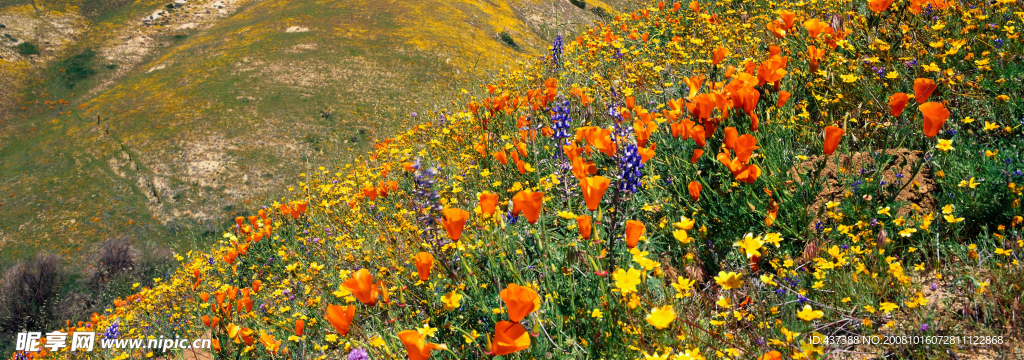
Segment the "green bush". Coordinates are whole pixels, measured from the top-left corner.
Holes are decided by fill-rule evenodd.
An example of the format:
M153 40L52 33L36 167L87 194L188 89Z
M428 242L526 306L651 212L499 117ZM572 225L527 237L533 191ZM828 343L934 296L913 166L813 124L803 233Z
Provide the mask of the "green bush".
M32 43L26 41L21 43L16 46L18 53L24 56L35 55L39 54L38 48Z

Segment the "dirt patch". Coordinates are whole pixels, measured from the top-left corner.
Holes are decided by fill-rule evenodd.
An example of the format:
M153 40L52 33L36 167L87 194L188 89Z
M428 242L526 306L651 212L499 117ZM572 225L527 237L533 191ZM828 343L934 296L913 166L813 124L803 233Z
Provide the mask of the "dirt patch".
M936 200L929 194L937 188L929 168L920 164L921 160L921 152L902 148L873 153L860 152L849 155L817 156L795 166L787 172L797 185L803 185L811 180L809 176L820 168L820 172L817 176L825 181L823 190L819 192L814 202L808 208L811 213L817 214L826 203L842 198L848 190L847 185L841 180L845 177L859 174L878 182L883 181L887 184L896 184L888 189L897 189L896 200L904 204L897 211L897 216L906 216L915 210L919 212L930 212L936 207ZM815 226L813 221L809 226Z

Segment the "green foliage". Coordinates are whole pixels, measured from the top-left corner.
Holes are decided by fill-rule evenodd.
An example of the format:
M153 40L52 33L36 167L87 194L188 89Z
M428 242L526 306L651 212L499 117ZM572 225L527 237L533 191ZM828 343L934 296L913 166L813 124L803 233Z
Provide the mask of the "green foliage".
M587 5L585 0L569 0L570 3L575 6L581 9L586 9L586 5Z
M519 48L518 44L515 41L511 35L507 31L503 31L498 34L499 39L506 44L511 47L517 49Z
M38 48L33 44L27 41L25 41L15 46L18 53L24 56L35 55L39 54Z
M56 69L56 81L63 87L67 89L72 89L80 83L96 73L96 51L89 49L57 63L50 69Z

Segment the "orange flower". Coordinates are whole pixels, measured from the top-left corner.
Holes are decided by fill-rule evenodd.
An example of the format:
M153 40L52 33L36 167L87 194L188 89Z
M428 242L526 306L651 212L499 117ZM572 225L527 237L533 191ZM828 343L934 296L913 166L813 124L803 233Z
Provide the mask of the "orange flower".
M688 78L683 78L684 82L685 82L689 89L687 99L692 99L698 92L706 77L700 75L696 75Z
M757 358L757 360L783 360L783 358L782 354L778 351L770 351ZM893 0L889 0L890 4Z
M590 240L592 233L592 228L591 217L588 215L580 215L576 217L577 226L578 226L581 238L585 240Z
M937 87L933 80L929 79L921 78L917 78L914 82L915 101L919 104L925 103Z
M537 293L533 290L527 287L520 286L514 283L509 283L507 287L499 293L500 298L504 301L508 310L509 319L518 323L532 312L538 310L540 306L540 299Z
M702 148L706 145L705 130L703 126L699 125L695 125L690 129L689 133L694 140L697 145Z
M339 335L343 336L347 336L356 310L355 306L341 306L332 304L326 307L325 318L334 328Z
M691 162L692 164L696 164L702 155L703 155L704 151L703 149L694 149L693 153L691 157Z
M874 13L882 12L888 9L895 0L868 0L869 7L871 8Z
M777 106L775 107L780 108L786 104L791 95L791 93L786 91L780 91L778 97Z
M479 205L482 213L488 215L492 215L495 211L499 198L498 194L485 192L479 195Z
M724 131L724 144L727 149L734 149L736 145L736 141L738 137L738 130L734 127L727 127Z
M766 227L771 227L774 222L777 218L779 209L778 203L772 198L769 205L769 210L764 221Z
M759 148L756 144L758 140L753 135L745 134L738 137L735 146L735 153L737 158L742 164L746 164L751 156L753 151Z
M513 216L518 216L520 212L524 213L528 222L532 224L537 222L542 208L544 193L524 190L517 193L513 198Z
M891 114L895 117L900 116L909 101L909 96L904 93L896 93L888 98L888 104L891 110Z
M702 189L702 185L696 181L691 181L688 185L688 191L693 201L699 201L700 194Z
M950 114L949 110L941 103L937 102L928 102L919 106L919 110L922 112L924 120L923 124L924 132L927 137L932 137L936 136L948 118Z
M430 273L432 269L434 262L434 258L432 254L425 252L418 252L414 258L414 264L417 269L417 273L422 281L426 281L429 280Z
M259 341L266 347L267 351L273 354L277 354L280 348L281 342L273 336L269 334L264 333L260 333L259 337Z
M297 319L295 323L294 331L295 335L300 337L303 336L304 332L304 328L305 324L304 320L300 319Z
M596 165L592 162L587 160L581 156L578 156L571 161L573 175L577 177L578 179L582 179L589 175L592 175L597 173Z
M717 65L723 60L727 53L727 49L724 48L720 46L713 50L713 52L712 61L713 65Z
M355 297L366 305L372 306L376 304L379 294L384 291L385 302L387 299L386 289L380 289L384 285L382 280L374 284L374 276L365 268L358 270L350 279L345 281L342 285L352 292Z
M636 247L640 238L645 232L646 229L644 223L634 220L630 220L626 222L625 236L626 238L626 244L629 249Z
M505 355L527 349L530 345L530 336L525 328L520 324L507 321L501 321L496 324L494 338L490 351L490 355Z
M445 208L443 211L444 218L440 220L446 230L450 239L454 241L460 240L465 224L469 216L469 212L456 208Z
M497 151L492 153L492 155L497 161L503 165L508 165L508 157L507 153L503 150L501 151Z
M824 151L825 155L832 155L836 149L845 132L843 129L835 126L828 126L825 128Z
M589 210L593 211L597 210L599 206L604 194L609 186L610 182L608 178L601 176L596 176L592 177L587 177L580 180L580 184L585 202Z
M795 19L796 13L788 10L780 10L780 16L783 22L783 28L787 30L792 29L795 25Z
M642 147L638 149L638 152L641 157L641 164L645 163L651 159L656 155L656 144L651 143L651 146L646 148Z
M447 346L444 344L427 343L424 335L415 330L405 330L397 334L400 340L406 348L410 360L428 360L433 350L446 350Z
M753 184L762 173L761 169L755 164L745 165L739 172L733 174L736 180L742 182L749 184Z
M816 18L814 19L808 20L803 23L804 27L808 30L808 33L811 38L817 38L821 33L827 34L831 34L833 31L833 29L827 25L827 23Z

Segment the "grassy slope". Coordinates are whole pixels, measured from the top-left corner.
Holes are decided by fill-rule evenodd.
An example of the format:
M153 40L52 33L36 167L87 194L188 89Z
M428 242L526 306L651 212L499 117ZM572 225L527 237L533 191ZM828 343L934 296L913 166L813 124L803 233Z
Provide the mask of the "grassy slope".
M265 197L279 195L284 183L307 166L330 164L347 158L349 149L362 148L378 135L391 133L394 124L378 123L373 118L395 117L397 109L437 101L434 95L502 68L502 60L531 56L546 45L552 29L527 24L556 11L571 22L594 16L566 4L506 2L489 3L433 1L408 3L395 1L316 2L272 1L250 3L209 29L177 31L163 28L153 40L161 44L132 69L108 69L120 59L107 59L103 47L117 42L119 35L162 4L157 1L140 1L90 12L93 24L64 58L95 48L100 55L86 65L97 73L68 89L58 60L40 72L43 80L32 83L23 102L38 101L0 125L0 208L7 214L0 221L0 246L11 261L41 250L58 251L65 255L79 254L100 239L127 235L137 240L177 243L199 239L220 226L202 222L251 209ZM521 45L514 51L494 36L504 29ZM49 108L42 101L67 99L68 103ZM291 25L309 28L307 32L284 32ZM329 119L319 116L324 109L333 112Z

